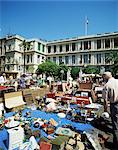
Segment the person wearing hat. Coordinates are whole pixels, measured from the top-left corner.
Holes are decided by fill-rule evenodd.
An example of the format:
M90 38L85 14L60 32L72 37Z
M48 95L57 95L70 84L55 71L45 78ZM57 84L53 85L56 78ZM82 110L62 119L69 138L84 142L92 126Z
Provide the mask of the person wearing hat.
M106 82L105 86L104 84L103 92L103 96L102 94L104 101L105 99L105 111L109 110L108 109L108 102L110 102L110 109L111 117L113 132L113 142L114 146L116 146L117 148L118 144L118 80L113 77L112 76L111 72L105 72L103 75L103 77Z

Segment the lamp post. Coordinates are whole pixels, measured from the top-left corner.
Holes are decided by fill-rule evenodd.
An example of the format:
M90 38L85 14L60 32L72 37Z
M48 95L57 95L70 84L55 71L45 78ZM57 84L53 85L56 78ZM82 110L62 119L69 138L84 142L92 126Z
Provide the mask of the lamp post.
M64 72L64 70L59 71L61 72L61 80L63 80Z

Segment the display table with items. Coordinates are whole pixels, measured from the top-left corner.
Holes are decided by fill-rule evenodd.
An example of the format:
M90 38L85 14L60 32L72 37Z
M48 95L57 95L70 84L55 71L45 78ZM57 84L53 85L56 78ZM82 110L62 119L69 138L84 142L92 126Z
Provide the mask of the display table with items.
M54 149L56 141L59 137L57 136L67 136L68 138L69 139L66 138L64 143L67 143L64 145L68 148L69 147L73 147L70 143L70 139L76 141L75 139L75 135L78 134L83 134L83 131L87 133L93 130L94 129L92 125L86 120L81 118L82 116L83 118L84 114L85 113L80 111L82 111L82 108L80 108L76 105L72 105L69 107L73 110L65 113L56 112L47 112L40 110L32 110L28 108L26 108L22 111L6 113L5 115L4 126L1 128L0 133L0 148L8 149L12 150L13 149L22 149L23 145L31 146L31 143L27 143L29 142L31 137L35 137L33 139L34 143L39 143L39 141L43 138L45 138L45 142L46 140L47 142L51 140L51 143L53 148L51 149ZM90 110L91 107L86 108ZM79 143L80 141L80 145L82 144L80 139ZM69 115L73 115L70 117L69 119ZM82 113L83 115L83 116L79 114ZM72 112L72 114L69 113ZM83 145L86 146L86 144ZM98 106L93 106L96 107ZM76 114L78 113L79 115ZM55 143L54 141L55 138ZM76 144L77 147L77 142Z
M81 89L83 90L79 90L74 93L74 95L70 94L66 94L62 96L60 96L62 101L66 101L68 100L71 102L69 103L82 104L80 103L84 102L84 104L88 104L92 103L92 99L93 99L91 92L91 90L85 89Z
M7 150L32 150L37 149L44 150L46 146L46 148L52 150L66 150L81 149L83 150L87 148L89 149L93 149L97 150L96 147L100 149L99 141L97 146L92 138L97 137L97 141L98 139L95 129L91 124L92 121L100 117L103 110L103 106L98 104L90 104L86 105L83 101L79 104L80 103L75 103L76 99L73 100L72 96L70 100L66 100L64 104L62 99L55 99L43 97L44 98L37 97L38 103L37 105L33 104L27 106L27 102L24 102L21 91L18 92L8 93L4 94L5 102L5 106L12 110L6 113L2 113L0 120L0 148ZM87 96L85 92L79 96ZM78 96L80 95L75 95ZM71 102L72 99L72 104Z

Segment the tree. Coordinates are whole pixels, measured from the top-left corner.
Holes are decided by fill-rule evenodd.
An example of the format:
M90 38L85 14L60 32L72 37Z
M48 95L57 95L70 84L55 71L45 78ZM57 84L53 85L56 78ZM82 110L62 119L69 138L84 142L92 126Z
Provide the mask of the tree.
M72 67L71 74L71 75L73 79L77 79L78 75L79 77L80 68L78 67Z
M111 65L111 67L110 67L112 71L112 73L115 77L117 75L118 71L118 51L115 51L111 52L108 56L107 54L105 61L107 62L105 63L110 63Z
M84 68L83 71L84 73L91 74L98 74L99 72L99 68L97 67L88 66Z
M46 75L50 75L57 76L58 74L58 65L53 62L49 61L45 61L47 62L44 62L38 66L38 68L36 72L36 73L40 74L45 73Z

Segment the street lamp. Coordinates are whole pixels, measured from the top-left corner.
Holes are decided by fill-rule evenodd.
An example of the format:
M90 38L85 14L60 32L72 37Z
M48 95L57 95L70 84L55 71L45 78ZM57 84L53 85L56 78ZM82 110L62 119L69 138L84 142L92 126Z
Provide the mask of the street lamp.
M64 70L59 71L61 72L61 80L63 80L64 72Z

